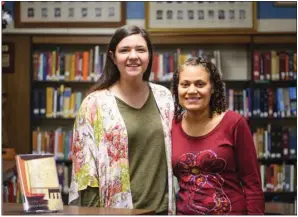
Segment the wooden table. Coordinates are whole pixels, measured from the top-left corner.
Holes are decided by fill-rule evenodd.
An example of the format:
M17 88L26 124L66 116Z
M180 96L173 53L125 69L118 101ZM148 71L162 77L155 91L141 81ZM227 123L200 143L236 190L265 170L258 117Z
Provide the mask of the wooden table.
M109 208L102 208L90 207L68 206L64 205L63 211L61 212L49 213L36 213L39 215L154 215L155 211L151 210L139 209L131 209ZM2 215L29 215L23 211L23 206L22 204L12 203L3 203L2 208Z
M68 206L64 205L64 209L63 212L49 213L49 215L153 215L156 213L152 210L136 209L122 209L102 208L86 207L72 206ZM292 203L270 202L265 202L265 213L268 214L295 215L295 205ZM24 213L22 204L10 203L3 203L2 210L2 215L27 215L27 213ZM41 215L47 215L48 213L43 214L39 213Z

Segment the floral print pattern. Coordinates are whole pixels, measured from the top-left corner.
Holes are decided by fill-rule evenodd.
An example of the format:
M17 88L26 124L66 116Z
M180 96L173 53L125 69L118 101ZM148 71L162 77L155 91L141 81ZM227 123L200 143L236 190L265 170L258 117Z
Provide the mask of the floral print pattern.
M133 208L132 197L130 187L129 167L128 156L128 143L127 132L124 121L118 109L115 98L109 90L94 91L84 99L81 105L74 124L72 155L73 164L72 177L69 196L69 203L79 197L79 191L85 189L89 186L99 188L99 207L128 208ZM169 201L169 214L175 214L175 204L172 184L173 178L171 163L171 140L170 133L174 109L172 98L170 91L163 86L149 83L151 88L159 110L162 122L165 142L168 171Z
M189 153L183 154L176 165L175 169L179 175L179 184L181 189L184 189L190 192L190 196L187 204L188 208L197 214L215 214L224 215L228 214L231 210L231 204L229 199L224 192L222 187L224 183L224 179L218 174L223 171L226 165L226 161L223 159L217 157L216 153L210 150L206 150L198 153L199 154Z

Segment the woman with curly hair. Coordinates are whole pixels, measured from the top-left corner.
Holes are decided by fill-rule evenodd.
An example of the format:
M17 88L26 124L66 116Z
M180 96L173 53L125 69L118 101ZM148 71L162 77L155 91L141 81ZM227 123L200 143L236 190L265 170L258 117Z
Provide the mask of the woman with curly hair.
M172 155L173 173L177 178L180 188L177 195L176 209L178 214L192 215L207 214L233 215L250 214L264 214L264 195L262 189L258 160L251 133L246 120L236 112L226 109L226 105L224 93L224 84L218 70L214 64L201 58L192 57L183 64L179 66L173 77L173 91L175 99L175 111L172 129Z

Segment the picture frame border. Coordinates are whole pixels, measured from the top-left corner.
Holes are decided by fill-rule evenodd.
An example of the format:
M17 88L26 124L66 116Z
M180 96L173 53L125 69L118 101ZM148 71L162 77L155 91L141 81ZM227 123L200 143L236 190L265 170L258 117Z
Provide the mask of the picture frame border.
M274 1L274 6L279 7L295 7L297 4L297 2L295 1Z
M15 17L15 27L18 28L34 28L38 27L43 28L47 27L54 28L115 28L120 27L126 24L126 2L124 1L120 2L121 6L120 5L121 15L121 20L118 22L66 22L50 22L52 21L46 22L22 22L21 19L21 7L20 3L23 3L19 1L15 3L15 7L14 11Z
M178 33L195 33L193 32L206 33L216 32L220 31L222 33L248 33L246 34L258 32L257 31L257 22L258 24L257 15L257 2L252 2L253 6L252 8L253 20L252 19L253 26L250 28L155 28L150 27L149 24L150 17L149 16L150 5L148 4L151 2L145 2L145 25L146 29L148 32L157 33L165 32Z

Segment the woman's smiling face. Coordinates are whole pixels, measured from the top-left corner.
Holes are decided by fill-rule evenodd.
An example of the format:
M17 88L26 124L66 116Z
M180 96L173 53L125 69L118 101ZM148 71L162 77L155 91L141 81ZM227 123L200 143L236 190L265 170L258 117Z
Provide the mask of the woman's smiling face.
M189 112L203 112L210 109L209 105L212 93L212 85L210 79L210 75L203 66L200 65L196 66L184 66L183 70L180 72L179 77L178 92L179 104Z
M126 37L120 41L116 48L115 53L112 58L120 73L120 77L125 78L139 77L143 78L143 74L146 70L148 66L149 60L149 53L147 44L144 38L139 34L135 34Z

